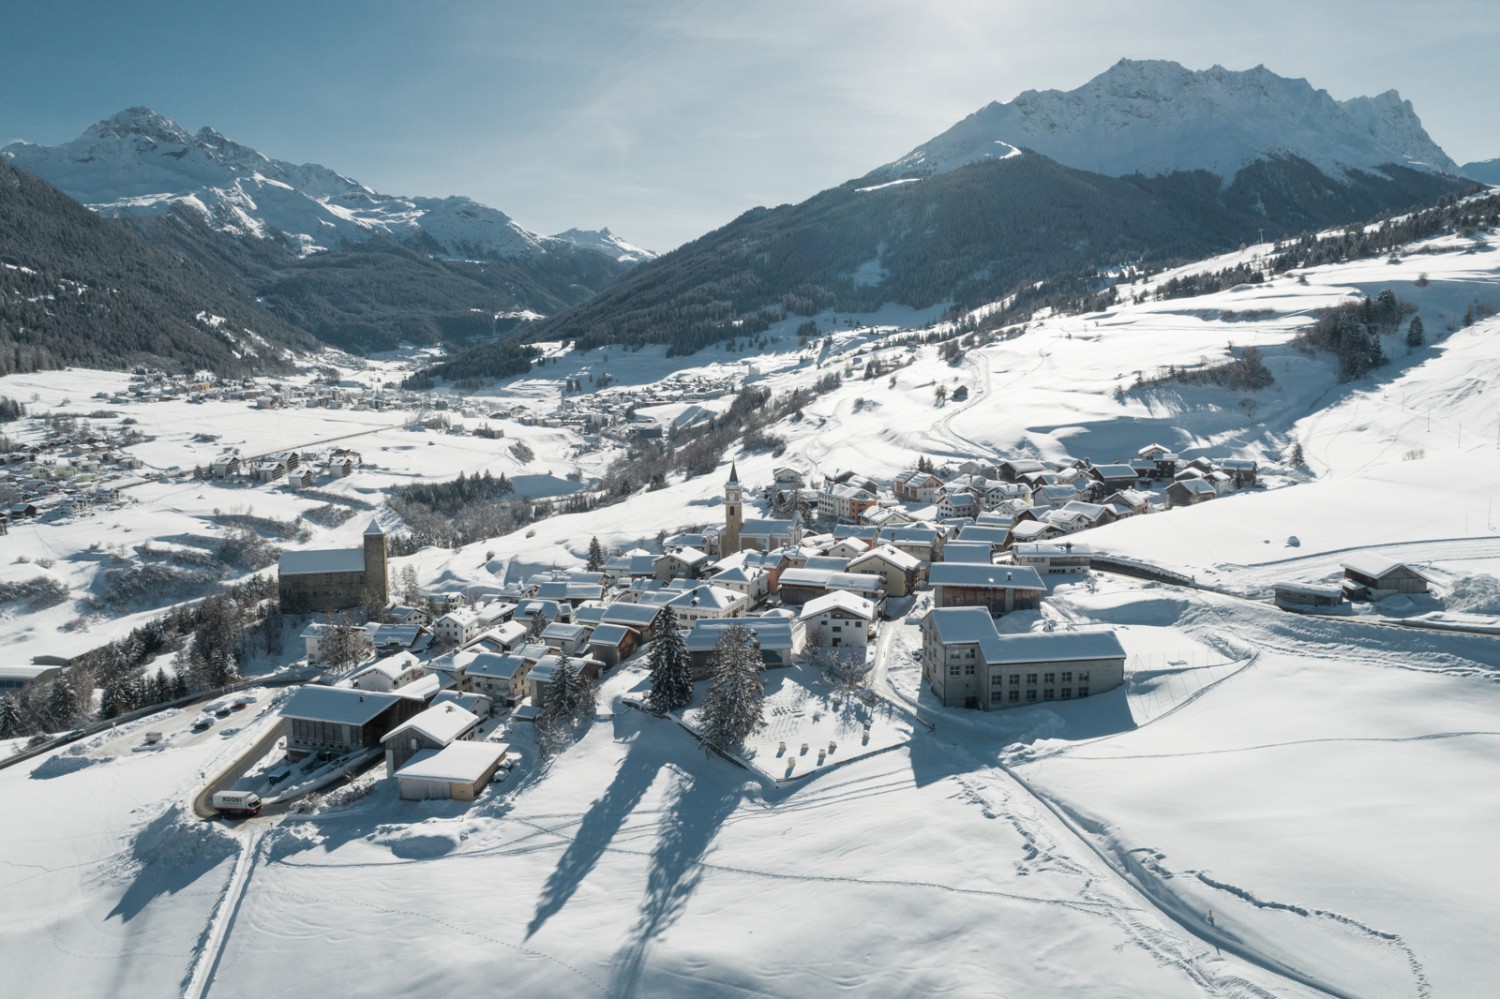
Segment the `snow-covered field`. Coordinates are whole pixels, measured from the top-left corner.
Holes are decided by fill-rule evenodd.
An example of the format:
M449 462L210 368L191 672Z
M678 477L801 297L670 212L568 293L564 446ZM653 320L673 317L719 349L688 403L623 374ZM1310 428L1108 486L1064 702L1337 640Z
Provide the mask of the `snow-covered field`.
M605 683L605 714L573 748L488 790L476 804L399 802L387 781L349 805L227 828L182 817L204 778L256 733L174 735L162 751L127 751L130 734L0 771L0 974L16 995L446 995L463 992L558 995L1479 996L1500 980L1487 929L1500 919L1500 863L1492 848L1500 773L1500 638L1391 628L1361 616L1309 618L1232 596L1106 578L1056 584L1045 612L1060 627L1115 626L1131 658L1127 686L1086 700L989 714L942 709L919 684L915 617L881 625L875 683L894 712L876 753L788 782L775 752L846 737L822 734L834 717L784 678L752 772L703 753L679 725L626 708L642 677L628 666ZM787 453L738 454L740 479L756 489L778 464L888 476L916 458L1023 452L1116 460L1148 444L1274 461L1294 438L1304 446L1308 469L1272 471L1270 488L1116 523L1087 536L1099 548L1177 568L1236 593L1260 597L1274 581L1328 582L1346 550L1372 548L1424 564L1439 584L1428 613L1476 624L1496 619L1480 600L1458 610L1443 603L1465 577L1500 573L1497 319L1450 331L1469 303L1500 303L1500 256L1491 244L1319 268L1242 290L1039 321L950 365L899 338L932 317L891 316L891 329L841 329L824 348L798 351L788 328L767 354L720 351L697 358L703 378L758 379L778 392L882 357L913 362L877 379L852 378L778 427ZM505 442L399 429L400 414L187 410L132 409L157 435L151 462L179 465L195 420L272 449L354 432L376 466L338 484L372 501L391 483L481 469L558 477L600 469L574 432L507 424ZM538 567L579 565L591 535L613 547L722 517L722 477L714 474L462 549L414 555L422 580L482 585ZM2 543L83 586L88 545L103 525L124 543L200 530L213 509L243 503L282 518L314 502L285 493L178 484L142 486L139 504L77 524L22 527ZM1311 310L1388 287L1421 309L1430 342L1360 381L1339 387L1329 362L1284 348ZM1179 388L1127 393L1137 374L1224 356L1229 343L1262 346L1277 380L1250 408L1225 392ZM496 392L495 400L556 406L562 380L610 367L618 393L662 379L671 362L649 351L569 354ZM57 610L0 621L16 650L74 649ZM0 380L0 393L51 402L117 376L69 373ZM352 541L359 521L313 534L316 547ZM520 468L500 444L531 440L538 458ZM969 387L968 400L936 404L936 385ZM0 579L25 578L37 567L3 558ZM1217 271L1257 249L1200 265ZM1224 310L1269 314L1226 322Z

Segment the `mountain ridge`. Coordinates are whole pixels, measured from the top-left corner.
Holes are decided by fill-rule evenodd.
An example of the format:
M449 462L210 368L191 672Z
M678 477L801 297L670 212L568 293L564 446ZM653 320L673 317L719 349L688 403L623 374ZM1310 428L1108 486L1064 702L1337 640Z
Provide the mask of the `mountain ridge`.
M1008 103L992 102L905 155L870 172L864 179L875 182L939 174L974 162L1029 149L1071 167L1116 177L1138 173L1149 176L1206 169L1227 182L1250 163L1273 156L1302 158L1330 176L1341 179L1351 170L1370 172L1391 164L1455 175L1460 170L1425 131L1412 105L1393 90L1340 102L1300 78L1285 78L1261 66L1238 72L1219 66L1196 72L1169 60L1123 60L1074 90L1025 90Z
M379 236L422 247L453 259L532 258L588 250L607 253L623 264L649 258L650 251L600 237L591 241L545 236L526 229L505 213L463 196L407 197L384 194L318 163L297 164L272 158L205 126L194 134L169 117L142 106L133 106L89 126L78 138L52 147L16 141L0 149L0 156L51 183L106 217L161 216L177 204L200 213L213 227L240 237L281 238L303 255Z

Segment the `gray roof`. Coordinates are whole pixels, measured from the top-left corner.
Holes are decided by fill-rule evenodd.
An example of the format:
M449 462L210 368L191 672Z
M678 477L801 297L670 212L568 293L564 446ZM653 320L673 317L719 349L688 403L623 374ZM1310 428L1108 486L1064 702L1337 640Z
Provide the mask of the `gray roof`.
M604 624L596 628L590 637L588 644L609 647L618 647L625 639L629 635L634 633L632 629L620 624Z
M280 558L278 568L280 576L325 573L362 573L365 568L364 550L357 547L348 549L308 550L284 553Z
M1065 631L1061 632L1037 632L997 636L993 655L986 651L986 661L993 664L1036 662L1058 662L1097 659L1125 659L1125 652L1114 631Z
M722 620L699 620L683 641L688 651L710 651L715 647L721 635L726 629L737 625L745 628L753 634L762 649L791 650L794 646L792 619L783 617L757 617Z
M280 712L283 717L303 720L331 722L350 725L365 725L401 699L400 695L314 685L306 685L294 692Z
M1045 588L1040 576L1034 568L1027 566L1006 566L971 563L939 562L932 565L929 572L929 582L933 587L944 586L969 587L996 589L1026 589L1041 590Z
M451 783L475 783L507 755L508 747L501 743L469 741L457 741L440 750L425 750L417 752L396 774L398 778L428 780Z

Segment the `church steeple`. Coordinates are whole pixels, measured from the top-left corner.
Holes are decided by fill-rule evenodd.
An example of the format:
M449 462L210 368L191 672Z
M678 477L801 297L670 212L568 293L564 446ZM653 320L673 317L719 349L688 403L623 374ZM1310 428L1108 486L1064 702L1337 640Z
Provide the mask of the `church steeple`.
M738 478L736 465L732 462L728 480L725 486L725 525L721 540L721 557L733 554L741 550L740 537L743 521L743 491Z

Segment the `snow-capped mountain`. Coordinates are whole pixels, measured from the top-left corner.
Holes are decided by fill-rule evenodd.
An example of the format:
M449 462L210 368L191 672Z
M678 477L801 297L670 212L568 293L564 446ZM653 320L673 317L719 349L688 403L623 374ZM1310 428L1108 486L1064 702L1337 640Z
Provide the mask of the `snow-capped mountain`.
M654 252L631 243L614 234L606 227L599 230L582 230L574 228L556 234L552 238L565 241L579 248L594 250L605 253L622 263L638 263L655 259L658 255Z
M193 134L174 121L147 108L133 107L89 127L78 139L51 148L17 141L0 151L11 163L48 181L101 214L111 216L163 214L176 204L199 211L213 227L238 235L261 237L282 235L304 254L379 235L436 248L441 255L457 258L532 257L571 250L576 243L530 232L504 213L464 197L432 198L383 195L356 181L317 164L295 164L269 158L206 127Z
M1373 171L1390 163L1441 174L1456 174L1459 168L1426 133L1411 104L1394 91L1340 102L1301 79L1284 78L1260 66L1241 72L1215 66L1205 71L1191 71L1174 62L1123 60L1074 91L1025 91L1008 103L991 103L933 139L867 176L875 181L938 174L978 161L1016 155L1018 149L1031 149L1068 166L1113 176L1166 174L1204 169L1228 180L1257 160L1291 156L1306 160L1331 177L1345 177L1350 169Z

